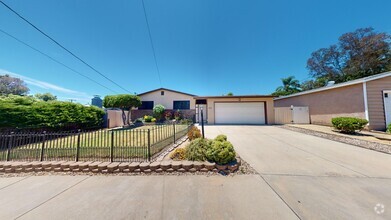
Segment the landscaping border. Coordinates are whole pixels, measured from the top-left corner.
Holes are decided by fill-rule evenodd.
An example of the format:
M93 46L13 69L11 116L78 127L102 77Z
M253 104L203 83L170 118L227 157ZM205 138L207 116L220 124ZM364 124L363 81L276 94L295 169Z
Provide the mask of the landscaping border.
M362 140L352 137L348 137L336 135L318 131L310 130L310 129L294 127L287 125L281 125L283 126L278 126L278 127L289 130L306 134L331 140L343 143L348 144L375 151L388 154L391 154L391 146L379 143L368 141Z

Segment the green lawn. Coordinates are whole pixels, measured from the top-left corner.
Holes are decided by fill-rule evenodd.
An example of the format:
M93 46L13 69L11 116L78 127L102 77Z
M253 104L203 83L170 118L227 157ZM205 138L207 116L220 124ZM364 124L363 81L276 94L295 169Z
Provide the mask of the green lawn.
M111 150L111 146L113 146L113 156L114 160L122 161L139 160L144 160L148 158L148 143L150 143L150 152L152 156L174 141L174 129L173 125L149 125L133 129L123 130L108 130L106 129L78 134L69 134L65 135L53 134L47 134L44 146L44 160L75 160L77 152L77 147L79 144L79 160L102 160L100 161L110 160ZM16 160L39 160L43 144L43 136L30 140L31 144L21 144L12 150L10 156ZM177 139L187 133L188 125L175 125L175 131ZM6 151L0 151L0 160L5 160ZM149 131L149 142L148 139L148 129Z

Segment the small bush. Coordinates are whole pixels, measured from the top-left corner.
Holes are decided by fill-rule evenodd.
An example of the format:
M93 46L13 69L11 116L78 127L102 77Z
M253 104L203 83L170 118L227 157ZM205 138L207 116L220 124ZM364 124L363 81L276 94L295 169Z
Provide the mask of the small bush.
M156 118L152 118L151 121L152 122L156 122L158 120Z
M349 117L338 117L332 119L332 123L334 127L335 128L343 133L353 134L354 133L357 131L361 131L368 123L368 121L364 119Z
M206 153L211 143L209 140L200 138L198 138L194 140L190 142L191 143L187 146L186 147L186 151L185 156L187 160L196 161L205 161L207 160Z
M387 133L391 133L391 124L389 124L387 128Z
M178 110L174 112L174 116L175 120L178 120L182 119L182 112L181 114L180 110Z
M188 135L189 140L191 141L197 138L200 138L201 136L201 132L196 126L192 126L190 130L189 130L187 135Z
M147 122L152 122L153 117L149 115L145 115L144 117L144 121Z
M165 111L165 107L163 105L159 104L155 106L154 105L153 111L153 115L157 120L161 120Z
M179 148L175 149L170 155L170 158L174 160L185 160L186 158L186 149L184 148Z
M208 160L216 162L218 164L226 164L230 162L235 160L236 154L232 144L228 141L218 141L214 140L211 145L211 147L207 150L206 154Z
M222 134L220 135L219 135L213 140L218 141L222 142L227 141L227 136Z
M164 114L166 120L168 121L172 119L172 115L171 111L166 111Z

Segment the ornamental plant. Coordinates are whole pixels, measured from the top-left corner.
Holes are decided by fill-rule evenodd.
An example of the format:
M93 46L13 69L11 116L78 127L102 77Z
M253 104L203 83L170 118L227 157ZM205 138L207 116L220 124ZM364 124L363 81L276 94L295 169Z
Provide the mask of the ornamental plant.
M352 134L356 133L356 131L361 131L368 123L369 122L365 119L350 117L338 117L332 119L332 123L333 127L343 133Z
M186 147L186 158L187 160L196 161L206 161L207 159L206 153L212 142L206 139L198 138L194 140L190 142L191 143L187 146Z
M211 145L211 147L207 149L206 155L208 160L216 162L218 164L226 164L235 160L236 154L232 144L228 141L220 141L214 140Z
M174 150L175 151L170 154L170 158L174 160L185 160L186 158L186 149L184 148L178 148Z
M175 120L180 120L182 117L182 112L181 114L180 110L176 110L178 111L175 111L174 116Z
M143 118L145 122L152 122L153 117L149 115L145 115Z
M164 114L165 118L167 121L172 119L172 115L171 111L166 111Z
M157 105L155 105L153 109L153 115L156 119L160 121L162 118L165 111L165 107L163 105L159 104Z
M391 124L389 124L387 128L387 133L391 133Z
M190 141L192 141L193 140L201 137L201 132L196 126L192 126L188 132L187 134Z

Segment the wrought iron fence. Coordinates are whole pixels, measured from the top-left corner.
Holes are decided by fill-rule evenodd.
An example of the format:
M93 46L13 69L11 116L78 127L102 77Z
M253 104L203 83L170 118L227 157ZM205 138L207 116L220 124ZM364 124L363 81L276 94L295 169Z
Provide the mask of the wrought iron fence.
M156 158L165 147L173 143L186 134L192 125L191 124L163 124L149 125L133 129L129 129L85 131L45 132L12 132L0 133L0 161L59 161L64 160L87 161L116 161L120 162L143 161L150 161Z

